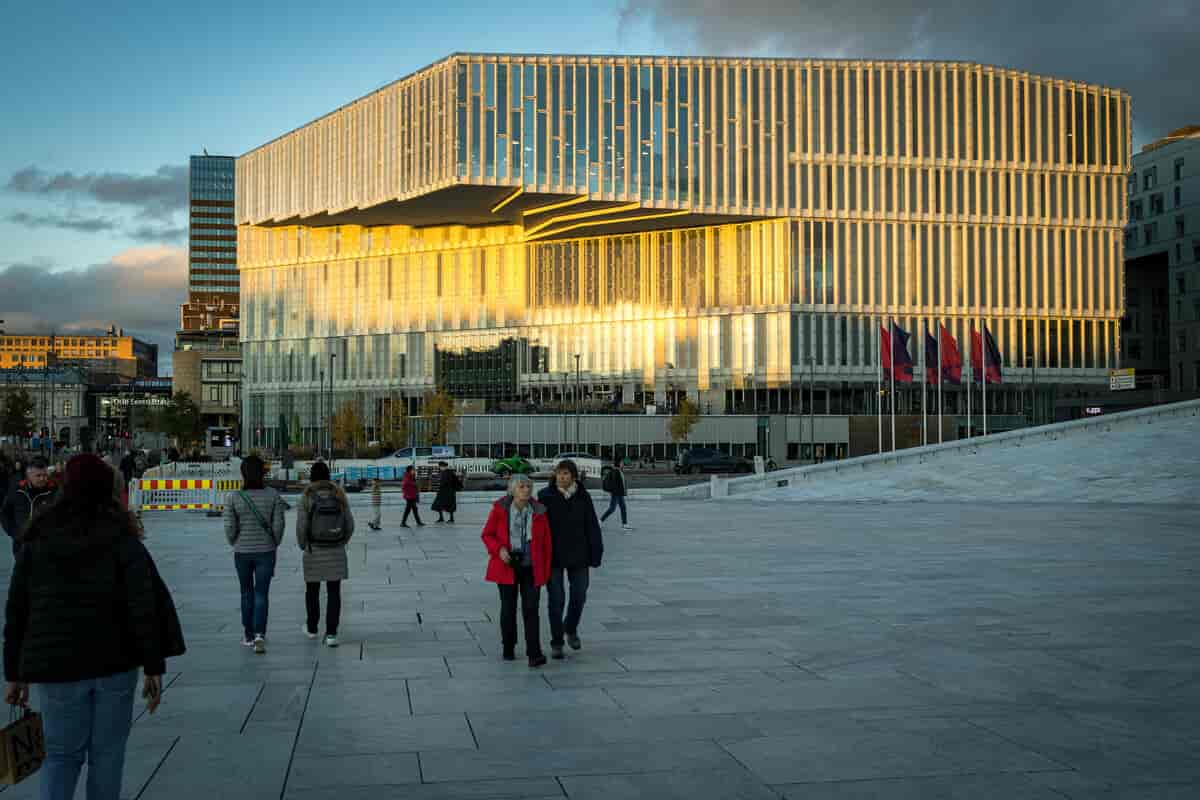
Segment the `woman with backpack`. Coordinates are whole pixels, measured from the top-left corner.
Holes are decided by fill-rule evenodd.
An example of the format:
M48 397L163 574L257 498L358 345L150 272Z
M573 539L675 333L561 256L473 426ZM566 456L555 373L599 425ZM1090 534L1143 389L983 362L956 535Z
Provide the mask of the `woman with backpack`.
M325 646L337 647L341 605L341 581L348 578L347 545L354 531L354 519L343 489L331 482L328 466L319 461L310 470L310 485L306 488L299 505L296 525L297 541L303 553L303 572L305 583L306 621L304 632L309 639L317 639L320 616L320 584L325 582L327 599Z
M256 654L264 654L269 601L270 582L274 574L277 550L283 539L285 526L285 504L276 490L265 486L266 464L257 455L250 455L241 462L243 488L226 496L224 511L224 527L226 538L234 550L235 565L241 590L241 610L244 646L253 647Z
M42 798L72 798L83 764L87 762L87 798L118 800L140 668L143 673L142 696L151 715L162 701L165 660L186 650L174 605L141 538L139 521L114 499L112 470L94 454L79 454L67 462L65 487L60 497L32 520L25 532L9 585L4 636L5 700L11 706L28 706L31 683L35 687L43 720L45 759L40 778Z
M407 521L411 512L418 527L423 527L418 510L419 490L414 467L410 464L405 470L402 481L402 495L405 501L405 509L402 519L401 527L408 528Z

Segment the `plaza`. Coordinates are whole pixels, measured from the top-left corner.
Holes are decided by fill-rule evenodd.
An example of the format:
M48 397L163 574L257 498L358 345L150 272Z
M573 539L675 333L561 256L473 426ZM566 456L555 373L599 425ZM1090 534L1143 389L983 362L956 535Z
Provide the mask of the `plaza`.
M351 577L345 588L340 649L327 649L302 636L303 589L292 516L272 591L268 653L260 657L240 646L237 583L218 520L188 513L146 514L147 543L174 592L190 647L186 656L168 661L168 689L157 715L138 717L131 740L124 795L145 800L203 798L574 798L1185 798L1200 793L1200 591L1194 578L1200 563L1200 508L1193 495L1118 502L1064 503L1073 486L1064 480L1061 495L992 497L977 505L955 494L882 502L780 502L768 495L725 501L632 501L633 533L607 530L605 564L594 574L582 631L583 650L536 671L500 659L495 586L483 583L482 502L464 502L456 525L397 530L397 509L387 508L383 534L365 530L366 498L355 496L361 527L351 544ZM34 780L4 792L5 799L36 796ZM1110 446L1097 437L1070 445L1073 454ZM1197 486L1194 462L1183 462L1175 472ZM1187 443L1190 419L1174 423L1175 440Z

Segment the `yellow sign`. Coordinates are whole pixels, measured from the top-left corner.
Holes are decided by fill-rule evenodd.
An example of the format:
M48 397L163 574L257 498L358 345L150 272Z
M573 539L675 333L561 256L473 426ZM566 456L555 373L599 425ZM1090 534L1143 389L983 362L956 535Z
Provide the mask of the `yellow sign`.
M1110 391L1127 390L1136 389L1136 380L1135 369L1131 368L1126 369L1115 369L1109 370L1110 387Z

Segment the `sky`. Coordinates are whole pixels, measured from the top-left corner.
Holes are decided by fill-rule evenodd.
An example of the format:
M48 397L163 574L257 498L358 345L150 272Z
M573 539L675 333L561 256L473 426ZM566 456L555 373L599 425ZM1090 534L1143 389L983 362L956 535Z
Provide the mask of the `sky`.
M593 2L527 0L515 7L447 0L430 5L375 2L164 3L135 0L111 5L48 0L9 8L0 39L8 75L0 84L0 313L7 331L91 330L114 324L157 344L166 374L180 302L186 297L186 158L201 152L236 156L455 51L955 59L979 61L1123 88L1133 97L1135 148L1177 127L1200 122L1200 93L1192 88L1200 65L1200 0L1170 0L1143 7L1104 0L915 3L898 0L600 0Z

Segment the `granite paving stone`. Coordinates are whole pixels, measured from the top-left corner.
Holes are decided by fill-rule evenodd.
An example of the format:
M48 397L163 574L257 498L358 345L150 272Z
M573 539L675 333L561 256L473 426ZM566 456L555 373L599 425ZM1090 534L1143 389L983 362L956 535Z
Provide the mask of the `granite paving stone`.
M714 502L630 500L633 533L608 523L604 567L594 570L582 627L583 649L538 670L500 659L497 589L482 580L486 557L478 536L487 506L464 502L457 525L401 531L395 507L385 507L384 531L355 538L343 591L342 646L333 650L301 634L305 611L293 510L272 589L267 654L258 656L241 646L238 584L218 520L186 512L146 513L146 541L175 597L190 650L168 663L168 687L158 714L136 713L123 792L129 800L284 797L306 800L541 798L903 798L1175 800L1200 796L1200 506L1194 423L1153 425L1154 436L1063 440L1057 447L976 449L958 480L941 469L935 483L920 484L918 470L848 482ZM1094 488L1093 476L1119 467L1128 486L1105 495ZM37 778L0 792L13 800L36 796ZM1172 458L1170 478L1145 459ZM355 513L367 513L369 496L352 495ZM0 547L0 574L9 574L12 555ZM549 646L543 593L541 642Z

